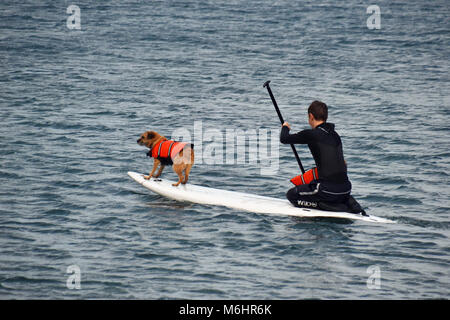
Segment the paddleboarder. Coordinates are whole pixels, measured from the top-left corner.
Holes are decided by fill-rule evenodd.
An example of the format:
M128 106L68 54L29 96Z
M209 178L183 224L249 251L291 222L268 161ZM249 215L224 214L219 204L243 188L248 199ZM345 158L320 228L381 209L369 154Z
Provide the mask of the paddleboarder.
M313 101L308 109L308 122L312 129L307 129L294 134L289 134L290 126L288 122L283 123L279 141L284 144L307 144L313 156L317 169L314 173L314 177L312 181L297 185L289 190L286 195L287 199L295 206L303 207L320 208L322 203L331 204L344 204L351 207L356 205L354 203L348 204L349 200L355 201L350 197L352 185L347 176L347 167L344 158L341 139L339 135L335 130L335 124L327 122L328 114L328 108L326 104L320 101ZM361 207L352 209L358 210Z

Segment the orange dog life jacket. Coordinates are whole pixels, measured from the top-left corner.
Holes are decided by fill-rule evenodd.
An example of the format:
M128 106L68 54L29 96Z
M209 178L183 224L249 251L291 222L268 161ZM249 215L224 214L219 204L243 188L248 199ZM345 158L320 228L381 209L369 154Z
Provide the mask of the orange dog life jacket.
M151 155L154 158L160 158L158 159L164 158L162 159L168 158L172 159L184 148L187 143L185 142L178 142L171 140L165 140L161 141L152 148Z
M311 181L319 179L318 178L318 172L316 167L307 171L303 174L295 177L290 180L294 185L299 186L297 185L309 184Z

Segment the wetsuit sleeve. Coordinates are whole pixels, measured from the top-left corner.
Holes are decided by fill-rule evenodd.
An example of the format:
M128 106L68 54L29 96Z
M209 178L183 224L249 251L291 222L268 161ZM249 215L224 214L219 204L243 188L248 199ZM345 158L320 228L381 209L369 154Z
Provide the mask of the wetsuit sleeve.
M311 142L313 138L312 131L313 130L307 129L294 134L289 134L289 129L287 126L283 126L281 131L280 138L280 142L284 144L307 144Z

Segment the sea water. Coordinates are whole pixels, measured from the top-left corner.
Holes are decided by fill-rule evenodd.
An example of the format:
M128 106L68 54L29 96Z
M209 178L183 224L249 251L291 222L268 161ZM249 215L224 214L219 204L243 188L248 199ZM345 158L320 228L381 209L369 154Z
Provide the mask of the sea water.
M450 29L450 7L448 1L273 1L193 1L1 1L0 10L0 299L402 299L449 298L450 289L449 197ZM218 207L181 203L159 197L128 178L127 171L149 172L153 163L136 141L145 130L154 130L170 138L178 132L185 139L196 140L196 161L188 181L199 185L282 198L291 186L289 179L300 173L289 145L278 145L279 121L263 83L269 79L282 113L295 132L308 127L306 109L313 100L320 100L329 105L329 118L342 138L353 194L369 213L394 220L397 224L378 224L328 219L304 219L262 215ZM260 144L260 132L266 132L271 168L253 154L249 136L244 149L227 151L226 130L240 137L255 133ZM307 147L296 146L305 168L315 166ZM163 178L178 179L170 167L165 169Z

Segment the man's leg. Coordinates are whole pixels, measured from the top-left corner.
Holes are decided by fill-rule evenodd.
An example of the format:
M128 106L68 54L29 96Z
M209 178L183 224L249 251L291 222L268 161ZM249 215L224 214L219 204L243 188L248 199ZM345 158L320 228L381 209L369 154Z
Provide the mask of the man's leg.
M318 202L322 199L319 193L319 186L321 185L315 182L311 182L310 184L305 185L301 185L291 188L286 194L287 199L296 207L315 208L319 207L318 206Z

